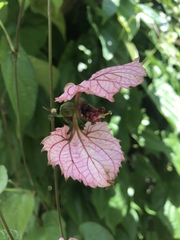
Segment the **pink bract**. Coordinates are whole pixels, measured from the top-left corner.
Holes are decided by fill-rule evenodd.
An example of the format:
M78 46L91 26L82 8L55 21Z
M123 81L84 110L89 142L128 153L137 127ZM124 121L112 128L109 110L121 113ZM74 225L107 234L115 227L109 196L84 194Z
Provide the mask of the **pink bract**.
M77 240L79 239L73 238L69 238L69 240ZM65 239L61 237L60 239L59 237L59 240L63 240Z
M131 86L135 87L136 86L142 83L144 75L146 77L146 73L141 63L138 62L138 58L136 58L133 62L119 66L109 67L101 70L92 75L90 79L89 80L85 80L81 83L77 85L70 83L67 84L64 89L64 93L60 96L55 99L56 102L65 102L72 99L78 92L84 92L88 94L92 94L100 97L105 98L113 103L114 99L113 98L114 94L118 93L121 88L128 88Z
M85 125L84 130L74 130L68 134L69 127L65 126L61 128L58 128L42 141L42 144L44 144L42 151L48 151L48 164L54 166L59 165L66 179L70 177L74 179L84 183L84 185L89 186L93 188L98 187L107 187L113 184L113 181L117 175L121 163L124 159L123 153L119 144L119 140L118 140L112 136L105 122L97 122L95 125L88 122Z

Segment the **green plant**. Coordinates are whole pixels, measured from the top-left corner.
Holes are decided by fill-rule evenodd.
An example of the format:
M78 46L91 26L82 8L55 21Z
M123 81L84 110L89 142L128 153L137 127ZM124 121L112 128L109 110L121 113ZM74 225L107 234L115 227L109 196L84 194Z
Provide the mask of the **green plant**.
M103 68L127 63L136 58L138 54L143 62L148 75L141 86L127 90L123 90L115 96L115 104L93 96L86 96L93 106L104 106L112 111L112 116L107 116L113 135L121 140L121 145L126 159L116 180L114 188L104 189L91 189L78 182L71 180L65 181L59 170L56 168L61 214L61 227L65 238L72 236L85 240L138 239L180 239L179 221L180 209L180 194L179 190L180 170L180 146L179 142L180 120L179 108L180 104L179 64L180 60L179 48L179 6L177 0L151 1L125 0L114 1L102 0L97 1L75 0L51 0L52 40L52 61L53 93L56 98L61 94L66 83L71 82L78 84L85 79L89 79L93 73ZM55 240L60 237L59 223L54 190L54 174L52 168L47 165L46 154L41 153L41 140L49 134L50 128L49 113L43 108L60 108L58 104L50 102L49 83L48 36L50 36L48 29L47 3L42 0L25 0L24 12L21 12L23 0L6 1L0 0L0 18L1 22L0 35L0 111L0 195L1 221L3 215L13 239L19 239L30 240L35 239L46 240L50 239ZM8 234L0 224L0 239L8 239ZM55 127L62 127L65 122L55 119ZM17 22L18 16L22 14L21 22Z

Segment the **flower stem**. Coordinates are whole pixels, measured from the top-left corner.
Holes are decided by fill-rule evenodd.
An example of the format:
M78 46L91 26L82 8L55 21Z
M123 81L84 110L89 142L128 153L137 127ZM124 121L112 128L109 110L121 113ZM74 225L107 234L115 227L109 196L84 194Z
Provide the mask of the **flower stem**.
M78 107L79 106L80 98L82 93L80 92L78 92L75 97L75 106Z
M50 93L50 108L51 110L54 106L54 102L53 87L53 83L52 64L52 33L51 14L51 0L47 0L47 5L48 23L48 49L49 71L49 75ZM60 202L59 197L58 178L58 170L56 166L54 169L54 176L55 194L56 204L58 215L58 222L60 234L60 236L64 237L63 236L62 224L61 217ZM54 131L55 127L54 118L53 116L51 119L51 131Z

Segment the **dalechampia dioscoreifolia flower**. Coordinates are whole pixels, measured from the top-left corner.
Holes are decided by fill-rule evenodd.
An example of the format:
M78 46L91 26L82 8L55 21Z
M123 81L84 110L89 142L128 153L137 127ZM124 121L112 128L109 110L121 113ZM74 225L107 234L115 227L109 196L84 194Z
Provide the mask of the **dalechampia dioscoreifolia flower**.
M69 238L69 240L77 240L79 239L73 238ZM59 240L63 240L65 239L61 237L60 239L59 237Z
M59 165L62 173L63 173L66 179L70 177L75 180L82 181L87 186L94 187L107 187L113 185L113 181L116 177L124 157L118 140L112 136L106 122L101 122L102 118L111 113L110 111L106 113L105 107L95 108L85 101L81 99L81 93L92 94L106 99L112 102L114 101L113 96L114 94L118 93L121 88L127 88L141 84L146 73L140 62L136 58L134 61L124 65L105 68L93 74L89 80L85 80L81 83L77 85L69 83L65 86L64 93L55 99L56 102L65 102L61 105L59 116L64 118L67 123L64 127L55 129L51 134L42 141L43 146L42 151L47 151L48 163L53 166ZM73 128L70 130L68 123L72 123ZM69 102L75 95L75 102Z

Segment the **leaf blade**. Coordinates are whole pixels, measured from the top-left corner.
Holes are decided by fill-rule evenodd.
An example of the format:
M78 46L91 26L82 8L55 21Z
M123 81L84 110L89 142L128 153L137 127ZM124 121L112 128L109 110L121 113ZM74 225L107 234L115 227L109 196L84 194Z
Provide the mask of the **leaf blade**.
M123 153L119 144L119 140L118 140L111 135L109 130L107 127L107 123L103 122L99 122L93 125L89 122L87 122L83 131L76 130L68 135L69 127L65 126L62 128L58 128L42 141L42 144L44 144L42 151L48 151L48 163L54 167L55 165L59 165L66 179L70 177L76 180L81 181L87 186L91 186L92 188L99 187L104 187L111 186L119 170L121 163L124 159Z
M35 72L33 67L30 61L28 56L21 46L19 46L19 50L17 62L17 72L18 90L18 94L20 113L22 128L23 129L31 119L35 110L36 101L37 95L37 90L38 86L37 84ZM5 41L2 45L2 50L3 48L6 50L3 50L1 57L3 60L1 64L2 73L5 85L13 108L17 119L18 119L18 110L16 94L15 77L14 68L14 64L13 59Z
M136 59L132 62L119 66L109 67L101 70L93 74L89 80L85 80L81 83L79 85L75 85L72 83L67 84L65 87L64 92L61 96L56 98L55 101L61 102L70 100L74 97L76 93L80 92L84 92L88 94L92 94L106 99L112 102L114 101L113 96L114 94L118 93L121 88L127 88L127 89L131 86L135 87L136 86L142 83L144 75L145 76L146 76L146 72L142 66L138 61L138 59Z

